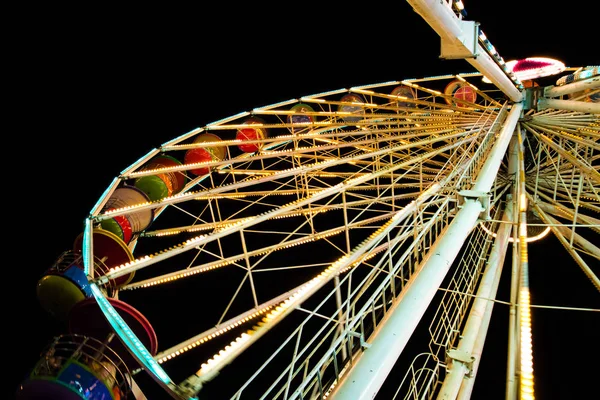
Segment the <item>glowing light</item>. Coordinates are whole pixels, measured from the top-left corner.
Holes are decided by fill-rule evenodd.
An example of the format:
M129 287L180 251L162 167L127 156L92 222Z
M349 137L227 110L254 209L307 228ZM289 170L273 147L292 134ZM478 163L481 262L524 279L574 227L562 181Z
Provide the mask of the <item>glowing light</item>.
M525 239L526 243L528 243L533 242L541 239L548 235L551 231L551 227L546 227L542 232L537 235L533 236L527 236L526 241ZM485 225L483 221L480 224L481 228L489 235L495 238L497 236L495 232L490 231ZM515 241L514 238L510 237L509 236L508 241L511 243Z
M528 287L522 287L520 294L521 298L520 302L521 340L521 363L520 367L521 371L520 388L522 399L534 399L534 387L533 366L532 343L532 337L530 311L530 297Z
M519 60L513 60L506 62L507 72L512 73L520 80L529 80L554 75L564 71L566 68L565 64L555 59L540 57L532 57Z
M519 201L520 206L519 207L520 211L526 211L527 209L527 200L526 193L525 195L524 193L520 195L520 203Z
M90 284L93 294L102 312L117 334L137 358L146 368L150 372L166 384L171 384L172 382L170 378L166 373L154 359L134 333L128 326L119 314L104 296L99 288L93 283Z

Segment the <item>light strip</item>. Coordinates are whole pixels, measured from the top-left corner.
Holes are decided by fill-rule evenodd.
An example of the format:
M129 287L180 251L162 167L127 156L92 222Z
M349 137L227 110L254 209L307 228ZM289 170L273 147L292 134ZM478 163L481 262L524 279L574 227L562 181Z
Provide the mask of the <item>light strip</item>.
M534 387L532 332L529 279L527 235L527 210L528 206L526 189L525 188L524 148L520 130L517 130L517 136L519 145L518 150L519 172L518 186L517 190L519 201L519 244L518 248L520 256L520 285L518 299L519 328L520 332L519 339L520 345L519 349L520 353L520 372L519 383L520 393L519 400L535 400Z
M155 376L162 382L168 385L173 385L172 380L154 359L145 347L106 298L95 283L89 283L93 294L102 312L116 333L139 362L141 362L147 371Z
M541 239L548 235L548 234L551 230L552 229L548 226L542 232L537 235L533 236L527 236L525 241L527 242L525 243L530 243ZM482 230L492 237L496 238L496 233L492 231L487 227L485 225L485 221L481 221L480 224ZM509 236L508 242L512 243L514 242L514 238L510 237Z

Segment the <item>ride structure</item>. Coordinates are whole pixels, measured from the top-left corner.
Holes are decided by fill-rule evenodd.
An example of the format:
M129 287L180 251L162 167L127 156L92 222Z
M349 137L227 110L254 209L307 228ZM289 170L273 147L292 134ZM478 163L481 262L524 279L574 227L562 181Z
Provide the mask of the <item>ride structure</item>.
M150 151L116 177L89 213L83 232L38 282L37 294L44 309L67 324L68 332L52 341L17 392L17 399L155 399L162 394L170 398L372 399L380 392L392 370L402 368L404 375L394 389L406 398L468 399L472 393L503 268L509 265L510 287L506 395L510 400L535 398L528 245L553 233L589 281L599 291L600 184L600 78L597 66L567 67L559 61L537 58L505 63L476 22L466 20L460 1L411 0L407 1L441 38L441 58L467 60L477 72L380 83L312 95L244 112L191 131ZM550 77L555 84L539 85Z

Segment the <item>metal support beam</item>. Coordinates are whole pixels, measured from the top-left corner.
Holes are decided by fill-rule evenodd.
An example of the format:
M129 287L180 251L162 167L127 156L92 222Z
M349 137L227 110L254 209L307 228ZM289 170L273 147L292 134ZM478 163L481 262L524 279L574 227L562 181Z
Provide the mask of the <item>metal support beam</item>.
M544 87L543 96L547 98L553 98L584 91L589 90L595 89L600 87L600 76L596 76L584 80L578 81L561 86L549 86L545 88Z
M519 274L518 265L518 235L516 223L512 228L513 241L512 250L510 284L510 299L508 321L507 357L505 399L512 400L516 399L516 383L515 378L516 374L517 362L516 352L518 336L517 301L518 280ZM513 182L511 189L512 210L511 219L514 222L518 221L518 208L516 203L518 199L517 184L519 167L518 162L519 136L514 135L511 141L508 157L508 175L512 178Z
M540 98L537 102L537 110L552 109L564 110L580 112L585 113L600 114L600 103L596 103L583 101L567 100L552 99L544 98Z
M519 176L517 189L518 197L517 201L519 212L518 228L519 240L518 246L519 258L519 269L520 273L519 290L517 299L518 303L519 331L519 371L518 375L519 387L518 399L525 400L532 400L535 398L534 391L534 379L532 333L530 298L529 275L528 249L527 236L527 220L528 202L525 181L524 152L523 139L518 128L519 146Z
M475 347L479 343L484 344L494 303L490 299L495 298L499 284L499 280L507 251L511 232L512 212L512 202L508 202L502 219L502 223L497 232L493 247L480 283L461 338L456 349L472 357L472 362L470 363L454 358L449 366L449 371L438 395L438 399L456 399L460 391L469 398L475 380L476 370L480 360L481 348Z
M424 261L403 290L386 315L386 319L369 339L371 346L364 350L348 374L343 377L330 396L334 400L365 400L374 398L405 347L432 300L465 241L477 223L484 206L478 200L465 197L464 203L448 227L427 254ZM522 104L516 104L509 113L496 141L472 189L481 192L489 192L491 188L512 136L519 117L523 108Z
M525 97L506 73L478 42L478 35L473 42L474 29L478 29L476 24L459 19L445 2L437 0L406 0L413 8L431 27L441 37L442 49L442 56L446 53L446 58L464 58L495 85L511 100L515 102L521 102Z
M436 293L446 274L460 250L462 244L466 239L477 222L483 208L478 201L467 199L446 231L427 254L425 262L409 282L392 308L388 311L389 315L386 322L380 325L375 338L371 340L371 347L367 348L348 375L342 380L337 388L330 397L333 400L360 400L373 399L381 387Z

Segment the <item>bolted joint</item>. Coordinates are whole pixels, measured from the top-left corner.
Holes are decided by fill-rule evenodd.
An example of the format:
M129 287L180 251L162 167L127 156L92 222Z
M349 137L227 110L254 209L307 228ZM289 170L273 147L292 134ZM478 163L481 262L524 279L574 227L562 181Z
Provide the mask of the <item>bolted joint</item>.
M453 361L457 361L463 364L468 370L467 377L472 378L473 366L475 359L470 353L460 350L456 349L452 349L447 352L448 358Z
M482 207L482 210L480 214L480 219L485 220L490 220L490 194L486 192L470 190L462 190L458 192L458 207L461 208L464 203L467 199L471 200L478 201Z

